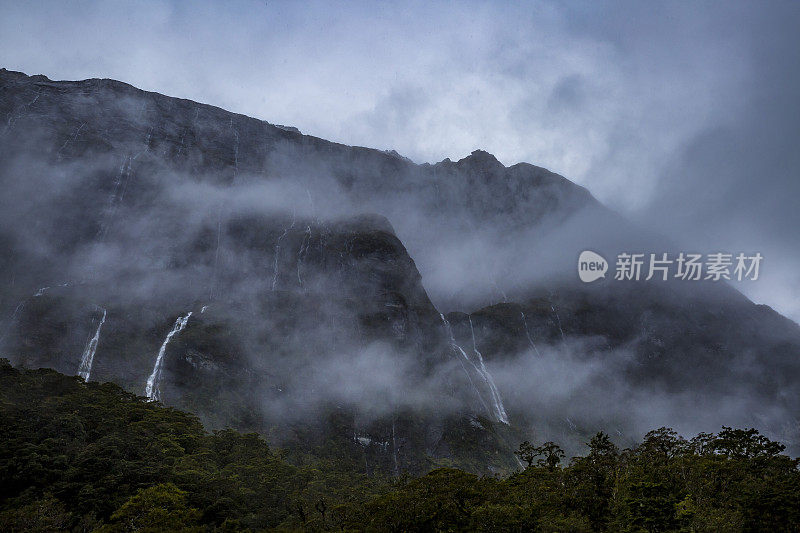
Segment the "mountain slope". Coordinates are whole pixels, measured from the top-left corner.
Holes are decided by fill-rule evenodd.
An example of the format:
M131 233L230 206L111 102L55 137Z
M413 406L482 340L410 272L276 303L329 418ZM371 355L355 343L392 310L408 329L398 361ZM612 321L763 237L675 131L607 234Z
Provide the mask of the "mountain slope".
M112 380L141 395L148 377L158 375L163 402L192 409L208 426L257 430L278 442L309 446L334 432L360 443L370 468L423 470L444 459L483 472L513 468L515 442L532 431L574 445L600 428L632 440L643 427L673 424L686 433L728 425L756 425L785 440L797 439L799 327L723 285L666 283L579 285L573 272L578 251L591 248L611 257L620 250L670 251L670 245L631 226L563 177L525 163L506 168L488 153L477 150L463 160L417 165L394 153L337 144L206 105L146 92L112 80L61 82L2 70L0 76L2 223L2 263L3 349L14 362L75 373L91 351L91 379ZM166 338L191 311L183 328ZM154 364L163 346L163 369ZM341 423L324 423L333 412Z

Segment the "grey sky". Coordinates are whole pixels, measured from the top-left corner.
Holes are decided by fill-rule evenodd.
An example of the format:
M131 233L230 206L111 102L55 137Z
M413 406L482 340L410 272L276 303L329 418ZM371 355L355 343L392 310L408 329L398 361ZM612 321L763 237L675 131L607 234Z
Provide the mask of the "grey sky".
M550 168L589 188L601 202L700 251L761 251L765 256L761 281L741 288L756 301L767 303L795 319L800 319L799 173L800 105L800 3L670 2L401 3L269 2L0 2L0 66L56 79L115 78L149 90L201 101L277 123L298 126L303 132L345 143L395 150L419 162L461 158L478 147L494 153L505 165L525 161Z

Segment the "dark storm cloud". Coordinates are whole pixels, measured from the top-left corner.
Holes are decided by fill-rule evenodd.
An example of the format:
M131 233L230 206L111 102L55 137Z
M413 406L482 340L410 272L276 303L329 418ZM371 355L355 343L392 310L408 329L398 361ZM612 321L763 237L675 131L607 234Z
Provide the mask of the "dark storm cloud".
M700 49L709 42L740 51L735 63L723 62L714 66L718 70L746 67L747 74L737 85L737 95L721 95L720 102L714 102L705 127L684 140L664 164L652 169L656 184L655 193L637 217L699 249L761 251L766 257L760 283L740 288L758 301L768 303L797 320L800 316L800 275L797 271L800 253L798 200L800 196L800 152L796 149L800 135L800 55L800 4L787 2L762 4L700 4L687 9L687 4L669 5L660 10L646 11L638 4L626 5L618 11L627 13L628 22L636 21L641 30L627 31L617 22L607 29L608 35L619 34L619 47L632 48L652 39L666 51L673 42L679 47L692 46L684 54ZM674 32L662 30L664 26L673 29L688 27L693 28L682 43L676 43Z

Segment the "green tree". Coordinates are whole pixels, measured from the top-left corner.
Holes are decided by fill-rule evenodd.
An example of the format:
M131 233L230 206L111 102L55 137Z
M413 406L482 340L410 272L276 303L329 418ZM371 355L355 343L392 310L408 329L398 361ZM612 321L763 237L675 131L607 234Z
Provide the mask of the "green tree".
M637 450L640 455L646 456L651 460L661 463L666 462L690 450L689 443L674 430L671 428L662 427L646 434L642 443Z
M639 482L632 485L629 490L629 496L624 500L627 508L627 515L624 520L627 524L627 530L634 531L645 531L654 533L672 531L678 528L677 510L679 501L672 497L668 489L661 484L652 482Z
M69 529L73 517L67 511L63 503L50 496L44 498L18 508L5 511L0 514L0 531L11 533L40 533Z
M555 469L559 465L565 454L562 448L557 444L551 441L548 441L538 448L539 454L544 457L538 461L538 464L547 468L551 471Z
M169 531L182 532L201 531L197 524L201 513L196 509L188 507L186 499L186 493L171 483L165 483L141 490L122 505L111 517L110 523L102 528L102 532L139 532L143 533Z
M539 466L545 467L552 471L559 465L565 454L558 444L551 441L546 442L541 446L534 446L528 441L524 441L519 446L518 450L514 452L520 459L526 463L529 469L535 462ZM536 457L541 457L538 461Z
M599 432L587 443L590 451L587 456L574 459L568 473L568 482L574 503L588 518L594 530L605 530L611 518L612 498L616 484L616 471L619 461L619 450L605 433Z
M528 441L523 441L519 446L517 451L513 452L521 461L525 462L529 469L534 463L538 455L537 448Z
M734 429L723 425L723 429L711 443L715 452L727 456L740 459L762 457L767 458L776 456L786 449L784 445L770 440L766 437L762 435L755 429Z

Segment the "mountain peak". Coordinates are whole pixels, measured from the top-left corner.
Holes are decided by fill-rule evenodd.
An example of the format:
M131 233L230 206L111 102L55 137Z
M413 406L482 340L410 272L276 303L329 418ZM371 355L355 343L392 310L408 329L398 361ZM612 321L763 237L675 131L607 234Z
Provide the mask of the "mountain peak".
M483 150L478 149L473 151L470 155L458 161L458 164L467 164L473 166L477 166L481 168L498 168L502 169L506 167L492 154Z

